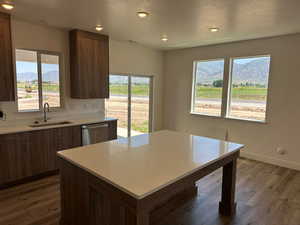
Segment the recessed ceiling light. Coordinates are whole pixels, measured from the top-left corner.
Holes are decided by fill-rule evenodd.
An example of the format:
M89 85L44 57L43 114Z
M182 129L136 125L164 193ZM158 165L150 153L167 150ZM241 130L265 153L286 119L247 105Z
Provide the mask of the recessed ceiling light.
M219 28L217 27L212 27L208 29L211 31L209 32L218 32L219 30Z
M102 31L104 29L102 25L97 25L95 28L96 31Z
M150 15L149 14L149 13L145 11L140 11L136 13L138 14L137 15L141 18L145 18Z
M162 36L161 40L165 42L169 41L168 40L168 38L165 34L164 36Z
M1 3L1 5L4 9L8 10L12 10L14 8L14 4L13 3L9 1L4 1L6 2Z

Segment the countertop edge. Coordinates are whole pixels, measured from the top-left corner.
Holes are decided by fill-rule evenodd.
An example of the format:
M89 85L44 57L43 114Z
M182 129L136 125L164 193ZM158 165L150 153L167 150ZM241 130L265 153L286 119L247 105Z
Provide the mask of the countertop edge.
M66 120L72 122L68 124L63 124L50 126L42 127L31 127L28 125L21 125L19 130L18 127L10 126L12 127L8 126L5 128L0 128L0 137L1 135L14 134L21 133L38 131L43 130L53 129L58 128L69 127L85 125L105 122L114 121L119 120L116 118L106 118L102 119L97 119L93 120L89 119L79 119L72 119L68 120L68 119ZM57 121L65 121L64 119L60 119L58 120L54 120ZM1 131L1 129L7 129L7 131Z

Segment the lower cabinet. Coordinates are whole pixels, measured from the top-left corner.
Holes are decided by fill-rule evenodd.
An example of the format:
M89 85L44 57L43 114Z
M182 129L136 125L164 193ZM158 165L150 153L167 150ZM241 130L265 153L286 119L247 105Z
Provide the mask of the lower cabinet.
M0 135L0 185L16 181L48 172L57 170L58 168L56 153L58 151L75 147L81 146L81 126L69 127L57 128L20 133Z

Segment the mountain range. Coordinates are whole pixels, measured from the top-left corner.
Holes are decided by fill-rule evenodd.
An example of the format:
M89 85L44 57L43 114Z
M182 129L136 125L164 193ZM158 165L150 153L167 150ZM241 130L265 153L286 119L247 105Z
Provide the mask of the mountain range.
M36 73L32 72L26 72L22 73L17 73L17 78L18 82L22 82L31 81L37 80L38 75ZM50 71L48 72L43 74L43 81L45 82L58 83L59 81L59 75L58 71Z
M234 63L232 74L234 84L249 83L253 83L263 85L267 85L268 81L269 65L269 58L263 56L263 58L252 60L246 63ZM222 72L224 68L224 63L221 61L210 61L212 62L199 63L197 67L197 83L208 84L212 84L216 80L222 79ZM22 73L18 73L17 76L18 81L24 82L37 80L37 74L32 72L26 72ZM59 81L58 71L50 71L43 74L43 81L48 82L54 83L58 83ZM110 76L110 83L121 84L126 84L128 81L126 76ZM135 77L132 83L148 84L149 80L144 78Z
M268 81L269 67L270 60L266 57L258 59L256 59L243 64L239 63L234 63L232 74L233 84L249 83L267 85ZM202 64L198 64L197 69L197 83L208 84L212 84L213 81L217 80L222 79L222 72L224 68L224 63L221 61L214 61L212 62L207 62Z

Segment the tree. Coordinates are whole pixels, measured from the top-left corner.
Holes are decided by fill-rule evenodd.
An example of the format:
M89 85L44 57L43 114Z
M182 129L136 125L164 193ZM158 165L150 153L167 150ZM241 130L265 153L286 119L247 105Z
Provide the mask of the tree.
M216 87L223 87L223 80L217 80L213 81L213 86Z

